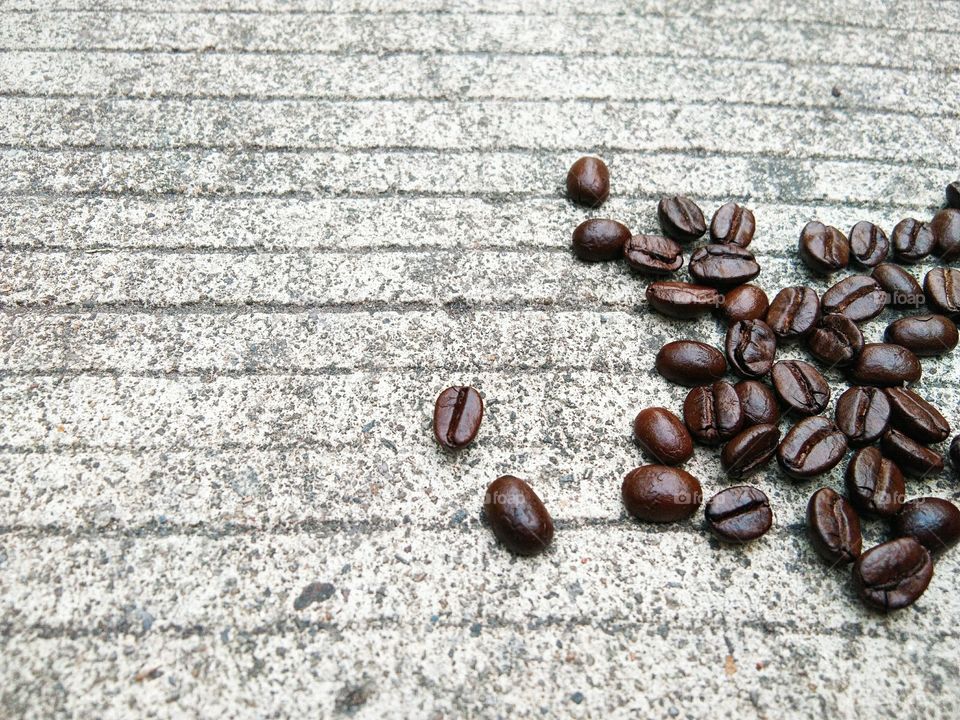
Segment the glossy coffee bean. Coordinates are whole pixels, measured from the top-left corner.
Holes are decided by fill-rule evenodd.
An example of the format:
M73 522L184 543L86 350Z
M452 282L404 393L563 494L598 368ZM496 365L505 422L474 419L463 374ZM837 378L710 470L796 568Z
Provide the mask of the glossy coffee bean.
M732 201L720 207L713 216L710 227L710 236L713 243L735 244L741 247L747 247L751 242L755 233L755 217L751 210Z
M934 237L935 244L934 251L944 262L951 262L960 257L960 209L948 208L937 212L930 224L931 231Z
M944 315L929 314L906 317L894 321L887 326L884 337L886 341L905 347L919 357L926 357L942 355L951 352L957 345L960 338L956 324Z
M960 538L960 510L950 501L934 497L920 497L905 503L891 525L895 537L911 537L925 547L932 553L939 553L956 544Z
M616 221L607 219L589 219L580 224L574 231L572 239L572 245L575 255L582 260L594 262L617 259L623 255L625 243L630 239L630 231L626 226Z
M846 437L833 422L821 416L806 417L790 429L779 446L777 452L778 463L788 476L798 479L810 478L827 472L838 464L843 457L848 447Z
M733 244L709 244L696 249L691 256L688 269L693 279L701 284L722 288L729 288L749 282L759 274L760 266L750 251Z
M960 317L960 269L938 267L929 271L924 280L924 288L926 301L929 307L934 311L952 318Z
M730 325L727 331L725 341L726 355L731 368L740 375L747 378L758 378L768 374L775 359L777 347L776 337L768 325L762 320L743 320Z
M715 288L676 281L658 281L650 284L646 291L646 298L649 305L662 314L677 319L685 320L695 318L720 306L723 298Z
M960 209L960 180L956 180L948 184L945 189L945 202L947 207Z
M891 408L891 425L920 443L933 444L945 440L950 434L950 425L937 408L909 388L892 387L884 389Z
M874 224L866 221L860 221L854 225L849 234L851 257L854 262L863 267L874 267L880 264L887 258L890 247L889 239L882 229Z
M698 341L680 340L668 343L661 348L656 357L655 366L658 372L669 381L683 385L692 386L708 384L720 379L726 371L726 362L722 353L717 349Z
M580 205L592 208L598 207L607 199L609 192L609 171L604 162L598 158L586 156L579 159L572 165L567 174L566 184L568 197L574 202Z
M912 218L906 218L898 223L893 230L891 240L891 245L894 257L898 262L911 264L919 262L931 254L935 245L935 241L929 225Z
M674 272L682 266L684 261L681 247L678 243L666 237L654 235L634 235L627 240L624 250L624 256L626 263L633 269L651 275L666 275Z
M821 307L824 314L838 313L846 316L855 322L861 322L874 318L882 312L886 305L887 297L886 293L872 277L865 275L851 275L838 282L826 291L821 298Z
M700 483L695 477L681 469L660 465L646 465L631 470L625 477L621 488L623 503L629 513L639 520L651 522L674 522L688 518L694 514L702 503L702 492Z
M770 424L758 424L746 428L736 435L728 442L724 446L721 453L721 464L726 473L731 477L742 479L768 463L776 452L780 439L780 432L776 425Z
M862 554L854 565L853 577L858 594L863 602L872 608L885 612L901 609L910 605L920 598L928 586L933 574L933 564L929 552L912 538L898 538L875 547Z
M824 315L820 323L814 331L808 335L806 341L809 350L816 358L830 367L843 367L852 363L861 352L865 344L862 332L853 320L844 315L838 314Z
M847 437L850 444L856 447L872 443L879 439L889 427L891 409L886 395L881 388L854 386L842 393L837 401L835 411L835 421L837 426Z
M790 341L804 336L811 332L820 321L821 313L820 301L815 291L808 287L798 286L785 288L779 291L771 303L766 316L766 321L778 338L783 341Z
M772 524L773 516L767 496L759 489L749 486L734 486L719 492L708 501L705 508L707 526L719 540L731 543L744 543L759 538L769 530Z
M960 433L954 437L950 445L949 452L951 462L956 473L960 474Z
M720 311L723 318L727 323L733 323L741 320L764 319L769 306L769 302L766 294L760 287L750 284L745 284L729 290L724 293L723 300Z
M840 230L817 221L810 221L802 230L799 241L799 254L802 261L816 274L825 275L846 268L849 263L850 255L850 246L847 239Z
M693 453L693 443L690 433L680 420L670 411L661 407L652 407L641 410L635 418L633 426L635 442L644 450L660 462L669 465L677 465L689 459Z
M924 301L923 291L920 284L914 276L904 269L891 263L882 263L872 270L871 276L887 294L887 304L896 308L908 308L920 306Z
M939 453L919 443L900 431L890 427L882 436L881 447L884 455L894 461L903 473L912 477L923 477L938 473L944 469L944 459Z
M821 373L808 362L797 360L784 360L776 363L771 370L774 389L783 403L797 413L803 415L815 415L823 411L829 402L831 391L829 385Z
M521 555L535 555L546 549L553 540L554 528L551 517L540 499L526 482L514 476L505 475L498 478L488 486L484 500L485 514L496 537L511 552Z
M761 382L754 380L746 380L737 383L734 387L740 401L744 416L744 426L767 424L774 424L778 422L780 415L778 403L771 387Z
M912 352L902 346L886 343L867 343L852 366L850 374L854 382L864 385L887 386L899 385L919 380L922 371L919 360Z
M706 231L706 222L701 209L691 200L684 196L671 196L660 199L657 210L659 222L664 233L675 240L682 242L689 242L700 238Z
M872 445L858 450L853 456L847 468L845 479L847 494L854 506L863 514L874 517L890 518L897 513L904 502L906 493L904 477L894 462L884 457L879 449Z
M808 533L813 547L820 557L832 565L847 564L855 561L862 551L862 537L859 517L850 502L831 488L823 487L812 495L807 506L806 517Z
M706 445L716 445L730 438L738 432L744 423L744 415L737 392L729 382L719 381L709 385L696 387L690 390L685 399L683 406L684 423L695 440Z
M481 396L474 388L466 386L454 386L444 390L438 397L435 404L433 424L434 435L438 443L447 450L460 449L472 442L479 430L483 415L483 402Z

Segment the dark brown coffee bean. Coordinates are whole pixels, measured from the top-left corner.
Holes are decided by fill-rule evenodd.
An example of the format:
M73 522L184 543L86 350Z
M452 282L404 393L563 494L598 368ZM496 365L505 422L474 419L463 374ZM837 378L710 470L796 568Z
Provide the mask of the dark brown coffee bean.
M776 337L768 325L763 320L743 320L731 325L727 331L725 341L725 351L731 368L745 378L758 378L768 374L775 359L777 347Z
M573 164L568 172L566 182L568 197L574 202L580 205L592 208L598 207L607 199L609 192L609 171L604 162L598 158L586 156L579 159Z
M918 358L910 351L902 346L886 343L867 343L851 368L851 378L858 384L881 386L894 386L917 381L921 377L922 369Z
M904 308L917 307L924 302L923 290L915 277L904 269L891 263L882 263L872 270L871 276L887 294L887 304L896 308Z
M573 233L572 242L573 251L578 258L591 262L611 260L621 257L624 252L624 245L631 238L629 229L624 225L616 221L607 219L589 219L580 224Z
M865 604L875 609L886 612L904 608L914 603L924 593L933 575L933 564L929 552L912 538L898 538L875 547L862 554L854 565L853 575L858 594Z
M805 417L790 429L779 446L777 452L778 463L788 476L798 479L810 478L827 472L838 464L843 457L848 447L846 437L833 422L822 416Z
M884 389L891 408L891 425L920 443L933 444L945 440L950 435L950 425L937 408L909 388L892 387Z
M658 372L669 381L688 386L695 386L711 383L721 378L726 371L726 362L722 353L717 349L698 341L680 340L665 344L657 354L655 366Z
M862 537L859 517L851 504L842 496L829 487L823 487L812 495L807 506L806 516L808 532L812 545L821 558L834 565L853 563L862 552Z
M661 463L675 465L682 463L693 455L693 445L691 435L681 421L670 411L661 407L651 407L640 411L634 421L633 427L635 440L638 445Z
M887 326L884 337L886 341L905 347L920 357L938 356L951 352L957 345L960 338L956 324L948 318L942 315L931 314L906 317L894 321Z
M890 244L888 239L883 230L874 224L866 221L860 221L854 225L849 234L849 240L852 259L862 267L875 267L886 259L889 252Z
M929 225L934 236L935 244L934 252L945 262L951 262L960 257L960 209L948 208L938 211Z
M526 482L514 476L505 475L498 478L488 486L484 500L485 514L496 537L511 552L521 555L535 555L546 549L553 539L554 529L551 517L540 499Z
M946 187L945 192L945 201L947 207L960 209L960 180L949 183Z
M658 281L650 284L646 291L646 298L649 305L662 314L677 319L685 320L694 318L719 307L723 298L715 288L676 281Z
M780 439L780 431L774 424L759 424L748 427L740 432L724 445L721 454L721 465L728 475L735 478L743 478L767 464L776 452Z
M886 305L887 297L886 293L872 277L864 275L852 275L840 281L827 290L821 298L821 306L824 314L837 313L845 315L855 322L861 322L874 318L882 312Z
M700 238L706 231L706 223L701 209L691 200L684 196L662 197L658 204L658 218L663 232L670 237L681 242L689 242Z
M705 510L707 526L720 540L731 543L743 543L759 538L769 530L772 524L773 516L767 496L759 489L749 486L734 486L721 491L712 497L706 505Z
M444 448L449 450L460 449L472 442L479 430L483 415L483 402L481 396L474 388L466 386L454 386L444 390L437 398L434 411L433 428L437 442Z
M756 285L746 284L727 291L724 295L721 310L722 317L730 324L741 320L764 319L768 309L769 303L766 293Z
M789 341L805 336L814 329L819 322L821 315L820 301L815 291L808 287L799 286L785 288L778 292L771 304L766 316L766 321L778 338L783 341Z
M815 273L822 275L828 275L833 272L846 268L849 263L850 255L850 247L847 239L840 230L817 221L810 221L802 230L799 241L799 254L802 261Z
M924 546L932 553L942 552L957 543L960 538L960 510L950 501L934 497L920 497L905 503L893 521L893 531L896 537L911 537Z
M912 264L919 262L931 254L936 243L929 225L912 218L906 218L898 223L894 228L892 233L891 242L894 258L899 262Z
M894 461L903 473L912 477L924 477L928 475L938 473L944 469L944 459L939 453L919 443L900 431L890 427L882 436L881 447L885 455Z
M955 319L960 313L960 269L938 267L929 271L924 280L924 286L926 302L934 311Z
M829 402L831 391L828 383L817 369L805 361L795 360L784 360L776 363L771 371L774 389L784 404L801 415L814 415L823 411Z
M850 445L860 446L872 443L879 439L889 426L890 414L890 406L886 395L881 388L854 386L845 391L838 399L835 410L835 420L838 427L848 438Z
M750 251L733 244L709 244L696 249L691 256L688 269L693 279L699 283L721 288L727 288L743 284L755 278L760 273L760 267Z
M695 387L687 394L683 406L684 422L694 439L703 444L716 445L730 438L738 432L744 423L743 411L736 390L729 382L719 381L710 385Z
M905 500L905 482L901 472L894 462L884 457L878 448L871 446L856 451L848 465L845 477L847 493L851 501L859 511L869 516L889 518L897 513Z
M714 214L710 227L710 234L712 242L717 243L733 244L746 248L751 242L755 233L755 217L751 210L732 201L720 207Z
M678 243L666 237L653 235L634 235L627 240L624 250L624 256L628 265L635 270L652 275L666 275L674 272L682 266L684 261L681 247Z
M821 361L831 367L842 367L851 364L863 349L864 345L864 339L861 331L854 321L844 315L838 314L824 315L819 325L807 338L807 345L812 354Z
M778 422L780 415L779 407L773 390L767 385L755 380L748 380L737 383L734 387L740 400L744 415L744 426L766 424L774 424Z
M949 453L951 461L955 471L960 475L960 434L957 434L952 441L950 446Z
M702 492L700 483L696 478L683 470L662 465L646 465L631 470L625 477L621 488L624 505L629 513L637 519L650 522L674 522L688 518L693 515L702 503Z

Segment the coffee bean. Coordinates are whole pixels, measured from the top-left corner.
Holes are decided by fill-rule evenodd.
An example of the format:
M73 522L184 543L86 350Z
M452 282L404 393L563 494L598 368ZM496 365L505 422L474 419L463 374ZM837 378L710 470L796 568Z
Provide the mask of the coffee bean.
M949 183L946 187L945 192L945 201L947 207L960 209L960 180Z
M621 487L623 503L629 513L640 520L652 522L674 522L688 518L694 514L702 502L702 492L700 483L695 477L681 469L660 465L646 465L631 470L625 477Z
M838 427L847 437L851 445L860 446L872 443L879 439L888 428L891 410L886 394L880 388L854 386L845 391L837 400L835 411L835 420Z
M924 302L923 290L915 277L904 269L891 263L882 263L872 270L871 276L887 294L887 303L896 308L904 308L917 307Z
M700 238L706 231L705 219L701 210L693 201L684 196L662 197L658 204L658 218L663 232L670 237L681 242L689 242Z
M690 390L685 399L683 406L684 422L690 433L698 442L709 445L718 444L730 438L738 432L744 423L744 415L737 392L729 382L719 381L709 385L696 387Z
M843 457L847 449L846 437L833 422L823 416L811 416L803 419L789 430L777 450L777 461L786 474L796 479L805 479L825 473L837 465Z
M771 303L766 316L766 321L778 338L783 341L790 341L804 336L813 330L819 322L821 315L820 301L815 291L808 287L799 286L785 288L779 291Z
M894 386L919 380L922 371L919 360L912 352L902 346L886 343L867 343L851 368L850 377L858 384L865 384L879 386Z
M768 325L763 320L743 320L730 325L727 331L725 342L726 355L731 368L745 378L758 378L768 374L775 359L777 347L776 337Z
M677 465L689 459L693 453L693 445L691 435L681 421L670 411L661 407L652 407L641 410L635 418L633 426L635 442L659 462L670 465Z
M553 539L554 529L551 517L540 499L526 482L514 476L505 475L498 478L488 486L484 500L485 514L496 537L511 552L521 555L535 555L547 548Z
M731 543L743 543L759 538L769 530L772 524L773 516L767 496L759 489L749 486L734 486L719 492L708 501L705 508L707 526L720 540Z
M919 442L926 444L938 443L950 436L950 425L937 408L909 388L891 387L885 390L891 409L891 424L899 430Z
M852 563L862 552L862 537L859 517L851 504L841 495L829 487L823 487L812 495L807 506L806 516L808 533L815 551L826 561L834 565Z
M951 262L960 257L960 209L948 208L938 211L929 225L934 236L935 244L934 252L945 262Z
M874 224L866 221L860 221L854 225L849 234L849 240L852 259L862 267L875 267L886 259L889 252L890 244L888 237L881 228Z
M688 269L693 279L699 283L721 288L728 288L748 282L759 274L761 268L750 251L733 244L709 244L696 249L691 256Z
M728 475L735 478L743 478L767 464L776 452L780 439L780 431L774 424L758 424L745 428L724 445L721 454L721 465Z
M960 434L957 434L952 441L950 446L949 453L952 464L956 473L960 473Z
M934 237L929 225L912 218L903 219L894 227L891 239L891 244L895 260L899 262L912 264L919 262L928 256L933 251L935 244Z
M824 314L839 313L845 315L855 322L861 322L874 318L882 312L886 305L887 297L886 293L872 277L864 275L852 275L840 281L827 290L821 298L821 306Z
M831 395L831 391L828 383L817 369L807 362L798 360L784 360L776 363L771 370L774 389L783 403L796 412L803 415L815 415L825 410Z
M723 298L715 288L676 281L658 281L650 284L646 291L646 298L650 306L662 314L677 319L685 320L694 318L720 306Z
M865 604L875 609L885 612L904 608L914 603L925 591L933 575L933 564L929 552L912 538L900 538L879 545L862 554L854 565L853 575L858 594Z
M870 516L889 518L897 513L905 500L905 482L901 472L894 462L883 456L878 448L871 446L858 450L853 456L847 468L845 479L848 496L856 508L863 513Z
M894 321L887 326L884 337L886 341L906 347L919 357L939 356L950 352L957 346L960 337L956 324L948 318L942 315L931 314L906 317Z
M881 445L884 454L896 463L904 474L914 477L924 477L930 474L936 474L944 469L944 461L942 456L935 451L919 443L900 431L890 427L882 436Z
M599 206L607 199L609 192L609 171L604 162L598 158L586 156L579 159L573 164L567 174L566 185L569 198L574 202L583 206L594 208Z
M721 378L726 371L726 362L722 353L717 349L698 341L681 340L668 343L661 348L657 355L655 366L658 372L669 381L688 386L708 384Z
M453 386L444 390L437 398L434 411L433 428L437 442L447 450L460 449L472 442L479 430L483 415L483 402L481 396L474 388L466 386Z
M624 245L630 238L630 231L626 226L616 221L607 219L589 219L580 224L575 230L572 239L573 251L578 258L591 262L611 260L621 257L624 252Z
M950 501L934 497L920 497L905 503L898 514L893 520L893 531L896 537L911 537L925 547L932 553L942 552L957 543L960 538L960 510Z
M960 317L960 269L938 267L929 271L925 277L924 282L925 295L927 303L934 311L952 318Z
M740 320L763 319L768 311L769 303L766 293L756 285L746 284L727 291L724 295L721 310L722 317L730 324Z
M752 241L755 231L755 217L751 210L731 201L720 207L713 216L710 227L710 234L712 242L717 243L733 244L746 248Z
M812 354L818 359L831 367L842 367L851 364L863 349L864 345L864 339L861 331L854 321L844 315L838 314L824 315L819 325L807 338L807 345Z
M802 230L799 241L799 254L801 259L814 273L825 275L846 268L849 263L850 253L850 247L847 239L840 230L817 221L810 221Z
M780 415L779 407L773 391L768 385L754 380L747 380L737 383L734 387L740 400L744 415L744 426L766 424L774 424L778 422Z
M624 256L628 265L635 270L652 275L665 275L676 271L684 264L683 255L680 245L666 237L654 235L634 235L627 240L624 250Z

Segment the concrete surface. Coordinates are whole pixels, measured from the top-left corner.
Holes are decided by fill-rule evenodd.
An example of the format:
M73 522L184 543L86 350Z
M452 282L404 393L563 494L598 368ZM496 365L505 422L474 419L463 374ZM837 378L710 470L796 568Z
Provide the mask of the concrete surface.
M617 217L639 231L655 230L655 202L663 192L688 192L710 213L731 197L755 209L765 288L812 281L793 258L798 229L814 216L845 229L865 217L889 229L903 216L929 217L959 169L958 1L599 0L583 11L541 0L454 3L447 0L174 0L143 6L133 0L1 0L0 34L0 717L851 717L956 718L960 713L960 553L939 559L931 587L916 607L886 618L862 609L845 571L828 571L811 553L802 523L806 499L821 483L840 487L841 468L815 483L793 483L771 468L753 480L770 495L777 519L770 535L745 549L719 546L696 521L657 528L628 521L619 502L620 478L643 459L630 440L630 420L647 404L679 408L685 393L652 373L653 355L666 338L721 339L715 319L671 324L642 305L646 282L618 264L587 266L569 255L569 232L590 213ZM515 559L498 547L479 515L484 487L505 471L528 478L557 520L556 545L540 559ZM429 430L433 399L444 386L466 381L484 392L488 411L477 444L454 457L437 451ZM567 165L585 152L601 153L612 167L612 200L598 214L571 207L561 195ZM959 428L957 360L925 361L921 388ZM689 465L709 495L725 486L716 451L700 449ZM958 498L957 477L951 472L909 483L909 494ZM881 524L867 524L870 545L884 538ZM865 326L877 340L891 314Z

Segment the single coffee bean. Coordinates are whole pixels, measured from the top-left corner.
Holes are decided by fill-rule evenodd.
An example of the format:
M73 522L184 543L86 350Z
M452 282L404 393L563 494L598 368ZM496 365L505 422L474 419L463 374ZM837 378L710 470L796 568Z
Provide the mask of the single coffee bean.
M850 253L850 246L847 239L840 230L817 221L810 221L802 230L799 241L799 254L802 261L815 273L822 275L828 275L833 272L846 268L849 263Z
M886 343L867 343L851 368L851 378L858 384L865 384L879 386L893 386L917 381L921 376L921 366L918 357L902 346Z
M832 394L829 385L821 373L808 362L797 360L784 360L776 363L771 370L774 389L784 404L801 415L816 415L825 409Z
M947 207L960 209L960 180L952 182L946 186L945 193L945 201Z
M476 389L466 386L452 386L441 392L436 401L434 410L433 429L437 442L444 448L448 450L460 449L472 442L479 430L483 415L483 400Z
M878 448L871 446L856 451L848 465L845 477L847 493L851 501L859 511L869 516L889 518L897 514L905 499L905 482L901 472L894 462L884 457Z
M572 242L573 251L578 258L591 262L611 260L621 257L624 252L624 245L631 238L629 229L624 225L616 221L607 219L589 219L580 224L573 233Z
M932 553L942 552L957 543L960 538L960 510L950 501L934 497L920 497L905 503L898 514L893 520L893 531L896 537L911 537L925 547Z
M930 474L937 474L944 469L944 459L939 453L921 444L894 428L889 428L882 437L881 446L884 455L894 461L904 474L914 477L924 477Z
M646 291L646 298L650 306L662 314L677 319L686 320L694 318L718 307L722 302L722 297L715 288L676 281L658 281L650 284Z
M807 347L815 357L831 367L842 367L851 364L863 349L864 345L863 334L855 322L845 315L837 314L830 314L824 316L815 330L807 336Z
M680 195L661 198L658 204L658 218L662 229L666 235L680 242L689 242L700 238L706 231L706 223L702 211L693 201L686 197Z
M716 445L730 438L738 432L744 423L744 415L737 392L729 382L719 381L709 385L696 387L690 390L685 399L683 406L684 423L695 440L708 445Z
M716 243L733 244L746 248L751 242L755 233L755 217L751 210L731 201L720 207L713 216L710 227L710 234L712 242Z
M707 384L721 378L726 371L726 362L722 353L717 349L698 341L680 340L668 343L661 348L656 357L655 366L658 372L668 380L682 385L693 386Z
M888 428L891 410L886 394L880 388L855 386L842 393L838 399L835 410L835 420L838 427L847 437L851 445L860 446L872 443L879 439Z
M681 421L670 411L661 407L651 407L640 411L634 421L633 427L635 440L638 445L661 463L672 465L681 464L693 455L693 445L691 435Z
M526 482L514 476L505 475L498 478L488 486L484 500L485 514L496 537L511 552L521 555L535 555L546 549L553 539L554 527L551 517L540 499Z
M707 526L720 540L731 543L743 543L759 538L769 530L772 524L773 516L767 496L759 489L749 486L734 486L719 492L708 501L705 508Z
M894 227L891 239L891 244L895 260L899 262L912 264L919 262L928 256L933 251L935 244L934 237L929 225L912 218L903 219Z
M849 234L851 257L859 265L865 267L875 267L886 259L889 252L890 244L888 237L881 228L871 222L861 221L854 225Z
M960 269L938 267L929 271L925 277L924 282L925 295L927 303L934 311L955 319L960 313Z
M785 288L779 291L771 303L766 316L766 321L778 338L783 341L789 341L805 336L815 328L821 318L821 310L820 301L815 291L808 287L799 286Z
M566 182L567 192L570 199L577 204L592 208L598 207L607 199L609 192L609 171L604 162L598 158L586 156L579 159L572 165L568 172Z
M924 302L923 290L915 277L904 269L891 263L882 263L872 270L871 276L887 294L887 304L896 308L904 308L917 307Z
M660 465L646 465L631 470L625 477L621 487L623 503L628 512L639 520L653 522L674 522L688 518L693 515L702 503L702 492L700 483L695 477L681 469Z
M864 275L853 275L845 278L834 285L825 292L820 300L823 313L839 313L845 315L855 322L861 322L874 318L882 312L886 305L887 294L872 277Z
M759 424L748 427L740 432L724 445L721 454L721 465L728 475L735 478L743 478L767 464L776 452L780 439L780 431L774 424Z
M796 479L810 478L827 472L838 464L843 457L848 447L846 437L833 422L823 416L811 416L803 419L791 428L786 435L777 450L778 463L787 475Z
M696 249L691 256L688 269L693 279L699 283L716 287L725 288L741 285L755 278L760 273L760 267L750 251L733 244L709 244Z
M862 537L859 517L850 502L831 488L823 487L816 491L809 500L806 513L807 527L811 543L821 558L835 566L854 562L862 550Z
M774 424L779 421L780 411L774 392L768 385L755 380L747 380L737 383L734 387L740 401L744 416L744 426L767 424Z
M729 326L726 334L725 345L726 355L730 365L734 371L746 378L758 378L768 374L775 359L777 347L776 337L768 325L762 320L742 320Z
M652 275L664 275L672 273L679 269L683 264L683 255L680 245L674 241L666 237L654 235L633 235L626 242L624 250L624 256L628 265L635 270Z
M919 357L926 357L942 355L951 352L957 345L960 338L956 324L944 315L929 314L901 318L890 323L885 329L885 341L905 347Z
M933 575L933 564L929 552L912 538L899 538L874 547L862 554L854 564L853 575L858 594L864 603L872 608L885 612L904 608L914 603L924 593Z
M950 425L937 408L909 388L892 387L884 389L891 408L891 425L920 443L933 444L945 440L950 435Z
M959 434L953 438L950 446L949 453L952 464L956 473L960 473L960 434Z
M766 315L769 306L769 302L766 294L760 287L750 284L745 284L732 289L726 292L723 297L723 301L720 312L724 320L729 323L733 323L742 320L763 319Z
M960 209L948 208L940 211L936 214L930 224L935 242L934 252L945 262L951 262L960 257Z

